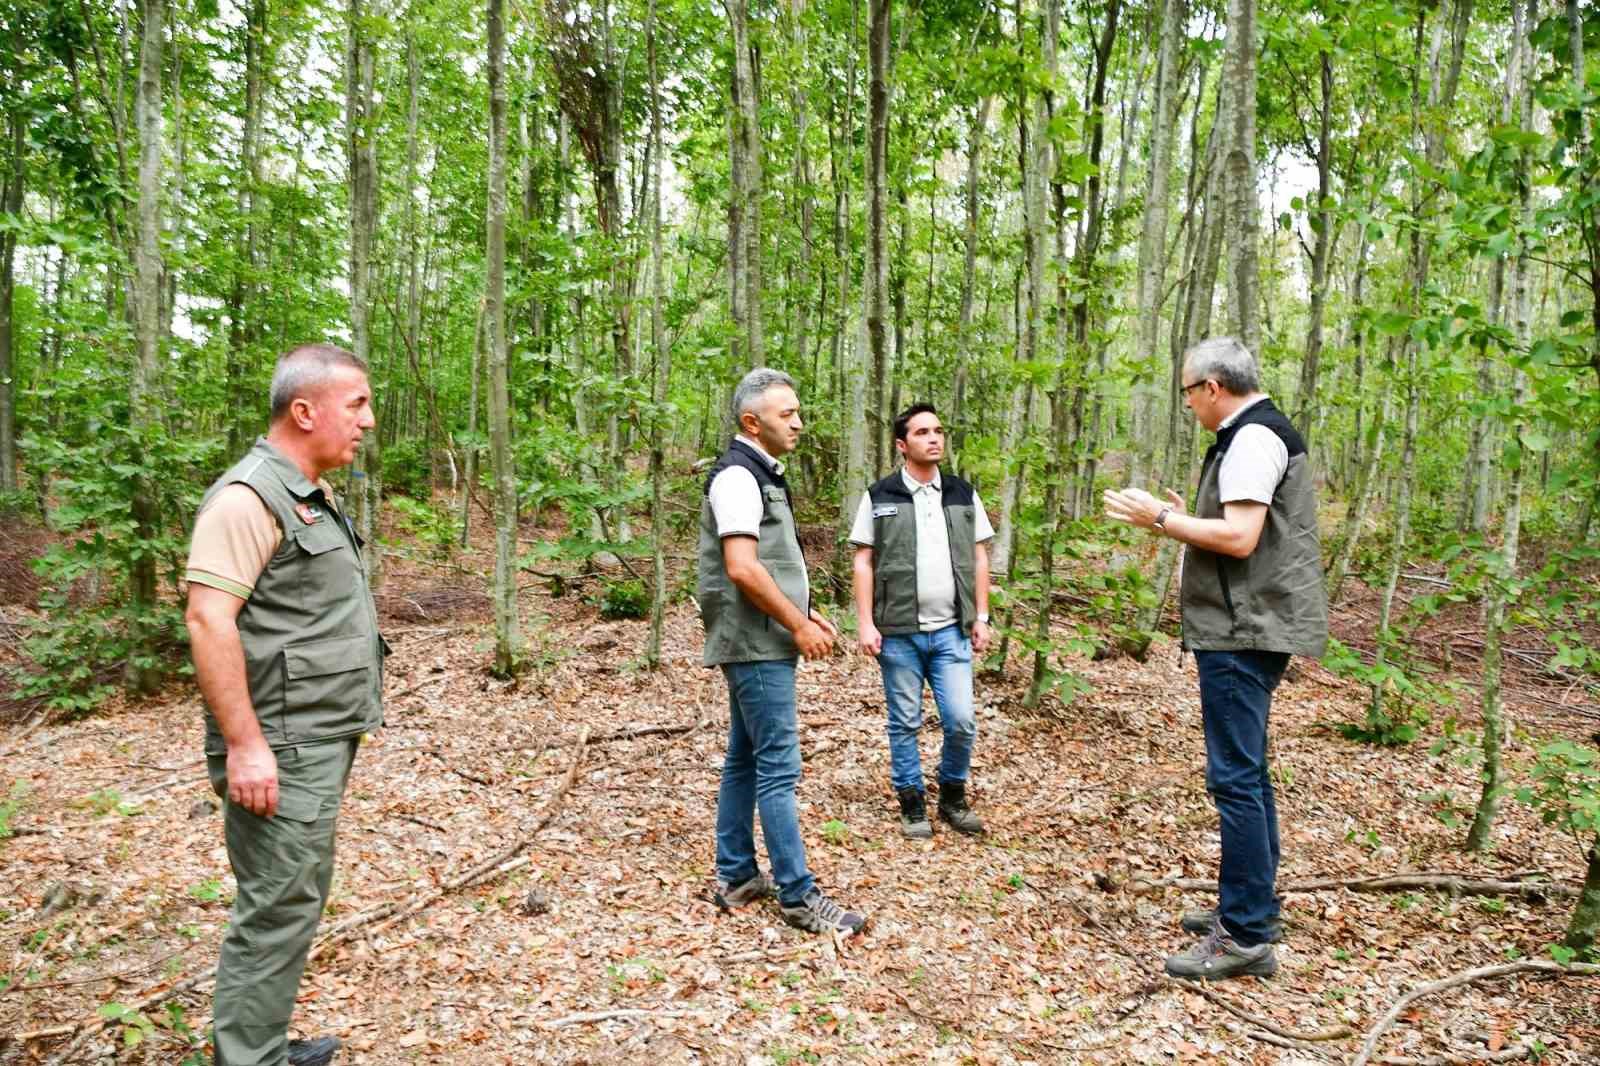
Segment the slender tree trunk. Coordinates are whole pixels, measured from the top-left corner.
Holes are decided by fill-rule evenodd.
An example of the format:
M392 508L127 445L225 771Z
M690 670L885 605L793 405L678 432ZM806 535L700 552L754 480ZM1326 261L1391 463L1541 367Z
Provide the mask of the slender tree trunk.
M650 86L650 135L652 144L650 184L651 268L651 334L655 368L652 396L653 404L650 437L650 472L652 492L653 589L650 634L646 657L652 667L659 666L664 618L669 593L666 560L666 541L668 524L665 518L666 485L664 427L670 375L670 356L665 329L663 307L664 299L661 187L662 128L655 32L656 1L648 0L646 31Z
M473 498L477 487L480 448L477 441L478 428L479 388L483 366L483 350L486 331L486 307L481 304L475 318L475 327L470 369L466 443L463 462L463 489L460 505L460 547L466 550L470 545L470 528Z
M794 194L800 200L800 253L798 257L795 303L798 314L792 349L796 359L803 359L808 348L810 328L809 314L813 274L815 203L808 140L809 115L802 83L797 77L791 91L791 116L795 135ZM798 63L806 54L806 37L804 27L805 0L790 0L791 52ZM821 391L813 373L812 388Z
M1325 50L1319 53L1320 99L1317 152L1318 185L1314 229L1315 236L1311 267L1307 336L1301 370L1296 424L1309 446L1316 435L1319 411L1317 400L1318 379L1324 343L1324 322L1332 244L1335 233L1331 195L1331 137L1333 82L1332 61L1329 53Z
M1483 766L1481 795L1466 840L1467 851L1489 851L1493 823L1505 790L1503 748L1510 731L1503 707L1501 681L1504 638L1508 608L1513 604L1520 536L1525 457L1521 441L1525 426L1526 379L1521 368L1513 368L1513 416L1509 438L1509 478L1500 552L1489 560L1489 582L1483 609L1484 635L1481 692ZM1533 84L1524 9L1513 0L1512 58L1507 80L1518 97L1518 118L1524 131L1535 128ZM1529 254L1525 236L1514 265L1511 304L1514 349L1525 350L1530 341ZM1529 192L1531 167L1527 149L1523 149L1516 166L1519 190L1518 229L1523 235L1531 232L1532 216ZM1536 18L1536 0L1528 0L1528 17Z
M857 50L851 47L847 60L845 99L841 128L836 136L829 132L834 142L831 153L835 199L833 234L834 261L837 272L837 318L832 345L833 362L839 373L837 389L845 457L840 494L841 501L833 573L836 600L841 603L848 601L850 558L848 537L859 502L868 482L867 451L865 347L851 321L851 262L847 247L850 212L850 176L853 171L854 107L857 76ZM857 40L862 0L852 0L851 40Z
M504 0L488 0L489 160L487 207L487 288L485 300L489 357L489 417L490 449L495 491L496 552L492 595L496 630L494 673L508 677L518 669L522 648L517 599L517 495L511 443L505 301L506 213L506 113Z
M138 233L134 267L133 304L136 348L130 383L130 422L140 454L160 430L160 291L162 268L159 246L163 134L162 70L165 0L144 0L135 116L140 140L138 183ZM160 678L154 644L157 636L148 616L157 606L157 552L143 550L130 566L133 648L125 673L125 685L131 695L154 692ZM152 547L159 533L160 506L152 479L143 472L135 482L130 508L138 541Z
M730 273L730 306L736 326L736 363L751 367L762 365L765 358L761 306L761 239L760 204L763 188L759 114L754 47L750 38L748 0L725 0L733 36L734 65L731 72L730 145L729 255Z
M1228 113L1231 125L1224 162L1228 264L1228 286L1231 328L1252 354L1261 359L1260 288L1258 259L1259 221L1255 143L1257 64L1256 0L1227 0L1227 31L1223 83L1231 101Z
M349 279L352 344L354 354L373 369L368 372L376 378L371 345L372 277L372 243L376 220L376 136L374 116L374 48L364 24L367 18L361 0L347 0L346 115L347 160L349 173L350 237ZM377 536L382 484L382 455L381 432L365 434L349 494L354 523L365 543L364 552L370 583L377 588L382 580L381 550Z
M986 94L978 101L970 128L968 160L965 189L965 215L963 272L950 414L952 451L959 457L966 443L965 414L969 366L973 348L973 311L979 226L981 154L994 96Z
M16 235L12 230L0 231L0 493L11 494L17 491L17 458L15 434L14 343L14 266ZM4 182L0 189L0 213L13 219L21 212L25 177L25 123L19 111L13 110L7 113L9 156ZM9 511L8 502L2 505Z
M867 228L867 261L864 291L865 322L871 369L870 410L873 469L880 472L886 469L888 458L885 454L885 391L887 370L893 359L888 321L887 150L889 115L889 49L892 0L869 0L868 54L869 58L868 112L866 174Z
M423 378L424 371L420 355L421 303L416 184L419 152L420 61L414 32L408 32L406 39L407 93L406 147L404 189L405 205L404 223L406 288L404 331L406 335L405 349L411 354L418 380L412 394L414 398L419 392L427 399L431 410L433 406L431 383ZM437 448L432 447L433 422L430 418L427 435L428 445L429 494L435 481L434 458ZM448 447L448 441L439 441L440 447Z

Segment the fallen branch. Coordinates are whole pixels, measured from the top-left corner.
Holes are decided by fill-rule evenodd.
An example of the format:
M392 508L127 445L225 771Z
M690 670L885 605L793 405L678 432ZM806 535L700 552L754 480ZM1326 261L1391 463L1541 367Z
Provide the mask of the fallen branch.
M117 982L137 974L147 972L183 954L183 948L147 963L109 973L77 978L16 985L0 990L0 994L15 992L26 992L105 982Z
M1530 960L1518 962L1481 967L1460 972L1449 977L1420 986L1403 996L1390 1009L1370 1030L1351 1066L1363 1066L1370 1061L1379 1039L1412 1004L1427 996L1474 982L1523 973L1547 973L1562 976L1578 975L1587 976L1600 975L1600 964L1588 964L1576 963L1564 965L1553 961Z
M1432 890L1459 896L1515 896L1527 899L1544 899L1552 897L1577 897L1580 892L1580 886L1556 881L1497 880L1485 875L1463 875L1444 872L1416 872L1384 875L1358 879L1329 878L1286 883L1278 886L1278 892L1311 892L1343 889L1358 892L1386 892L1417 889ZM1190 891L1217 892L1218 884L1213 880L1186 878L1164 878L1156 880L1132 879L1126 884L1130 890L1139 892L1170 888Z
M394 901L354 915L336 924L312 947L308 960L317 958L330 947L349 939L354 932L385 919L392 919L388 924L393 924L419 912L447 894L469 886L497 872L497 868L509 863L522 853L549 823L575 780L585 753L588 731L586 726L580 735L579 746L564 777L531 828L505 849L445 882L436 889L416 896L408 901Z
M1529 1057L1533 1050L1532 1045L1521 1044L1493 1052L1488 1051L1460 1053L1447 1052L1420 1058L1400 1056L1389 1056L1376 1060L1386 1066L1474 1066L1485 1063L1498 1063L1520 1061Z
M513 859L530 845L538 834L552 819L575 779L583 760L588 731L586 726L580 737L579 748L556 791L546 803L533 827L509 847L434 890L405 901L397 901L362 912L336 924L313 946L308 962L328 949L350 938L354 932L391 916L396 922L414 914L451 892L470 885L503 867L514 868ZM39 1039L48 1036L74 1036L67 1044L46 1062L44 1066L59 1066L70 1061L81 1046L106 1026L108 1020L95 1015L72 1026L19 1034L17 1040ZM213 966L169 987L159 988L128 1005L132 1011L141 1012L195 988L215 977L217 966Z
M670 736L691 733L706 723L702 717L690 724L684 725L662 725L639 727L621 730L596 737L589 741L590 746L649 736Z
M704 1017L715 1012L708 1010L655 1010L634 1008L573 1014L541 1023L541 1027L547 1029L556 1029L572 1025L620 1019L677 1018L692 1017Z

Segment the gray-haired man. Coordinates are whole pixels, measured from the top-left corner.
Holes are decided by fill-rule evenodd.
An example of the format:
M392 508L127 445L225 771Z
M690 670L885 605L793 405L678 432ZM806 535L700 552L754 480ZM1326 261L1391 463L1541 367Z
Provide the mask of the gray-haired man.
M1304 440L1262 390L1255 357L1236 340L1224 337L1201 341L1185 354L1180 396L1203 427L1217 434L1201 469L1196 515L1187 515L1182 497L1168 489L1166 504L1136 487L1104 494L1108 516L1170 536L1186 544L1180 595L1184 646L1194 651L1199 675L1208 787L1220 817L1219 908L1185 914L1182 927L1203 939L1166 961L1166 972L1178 977L1205 978L1274 974L1278 965L1272 945L1280 936L1279 902L1274 889L1280 854L1277 812L1266 758L1270 701L1292 654L1321 657L1327 638L1327 610L1317 529L1317 504Z
M808 579L781 457L795 448L802 426L793 380L779 371L760 367L747 373L735 390L732 407L740 430L709 475L701 508L697 596L705 629L704 664L723 668L730 694L730 727L718 798L716 838L717 903L727 910L776 893L786 922L814 932L833 930L848 935L861 931L866 919L837 905L817 888L806 864L794 797L802 766L798 740L795 693L797 656L815 659L830 653L838 630L810 605ZM756 859L752 821L758 807L773 877L761 874Z
M187 619L198 683L206 705L205 751L213 789L225 799L225 843L238 887L217 970L214 998L214 1037L216 1066L320 1066L338 1050L337 1038L288 1041L287 1032L305 959L330 891L338 811L360 737L380 726L383 644L358 542L322 475L352 462L364 433L375 427L365 364L351 353L329 344L300 345L280 358L271 384L271 428L244 457L217 480L200 503L187 568Z

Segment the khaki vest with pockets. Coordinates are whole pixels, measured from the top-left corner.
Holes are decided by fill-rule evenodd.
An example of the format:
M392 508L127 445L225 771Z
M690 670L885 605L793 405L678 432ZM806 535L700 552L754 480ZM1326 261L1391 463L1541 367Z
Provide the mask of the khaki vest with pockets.
M381 694L384 645L358 541L335 502L262 437L245 457L212 485L201 502L201 511L229 484L244 484L258 495L282 531L283 537L238 616L237 625L243 647L249 693L263 734L272 748L348 737L376 730L382 723ZM223 754L227 749L209 706L206 711L206 753Z
M720 538L708 496L711 481L731 464L750 470L762 494L763 511L758 533L757 558L786 597L804 613L809 613L809 591L806 570L786 482L751 450L732 443L708 475L701 506L698 563L697 598L705 631L704 666L739 662L772 661L796 658L799 650L790 631L751 602L727 575Z
M873 484L868 490L872 510L874 579L873 602L873 623L884 635L904 635L920 631L917 580L917 531L913 497L906 488L900 470ZM946 524L959 621L964 633L970 637L976 618L976 497L970 484L951 474L942 474L941 479L941 507Z

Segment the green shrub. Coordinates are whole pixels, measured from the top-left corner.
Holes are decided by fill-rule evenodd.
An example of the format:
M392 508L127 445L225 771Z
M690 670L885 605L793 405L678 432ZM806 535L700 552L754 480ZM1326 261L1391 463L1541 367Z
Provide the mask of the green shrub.
M599 600L600 615L603 619L612 620L648 618L651 608L651 596L643 581L630 578L618 580L607 580L602 589Z

